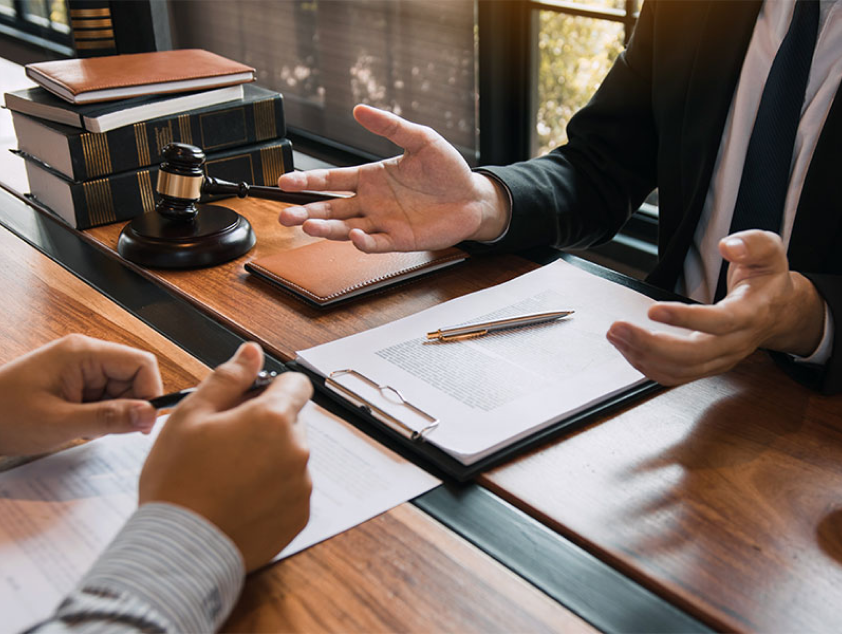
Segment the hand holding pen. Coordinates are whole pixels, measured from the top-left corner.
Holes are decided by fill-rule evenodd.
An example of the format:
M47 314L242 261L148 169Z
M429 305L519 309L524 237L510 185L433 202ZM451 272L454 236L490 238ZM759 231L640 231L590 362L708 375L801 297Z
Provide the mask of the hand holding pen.
M197 390L196 386L182 390L166 394L149 400L149 402L155 409L160 410L173 408L181 402L186 397ZM246 395L255 395L263 391L277 376L277 372L264 370L259 372L256 378L249 388L245 392Z
M146 460L139 480L139 504L161 502L182 507L201 515L227 535L240 551L247 570L253 570L271 560L308 522L311 485L307 467L309 455L304 424L298 424L298 415L312 394L312 388L305 375L286 371L271 382L260 395L244 400L243 396L253 387L264 360L262 350L254 342L242 345L231 359L213 371L169 417Z
M446 328L442 328L426 334L427 340L437 340L441 342L455 341L483 336L492 332L545 323L567 317L575 312L571 310L566 310L526 315L462 326Z

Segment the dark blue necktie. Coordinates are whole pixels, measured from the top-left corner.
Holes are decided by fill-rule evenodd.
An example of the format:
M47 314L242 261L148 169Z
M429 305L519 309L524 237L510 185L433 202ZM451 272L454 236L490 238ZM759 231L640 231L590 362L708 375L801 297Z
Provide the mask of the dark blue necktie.
M784 205L788 188L794 143L805 95L818 30L819 16L818 0L797 0L791 25L774 59L762 95L756 119L749 143L729 233L750 229L761 229L781 233ZM727 262L723 261L714 300L719 301L727 292Z

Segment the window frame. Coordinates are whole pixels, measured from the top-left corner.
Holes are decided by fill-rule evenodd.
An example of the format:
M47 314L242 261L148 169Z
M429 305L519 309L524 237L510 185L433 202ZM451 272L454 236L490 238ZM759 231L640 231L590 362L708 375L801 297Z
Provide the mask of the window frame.
M48 50L59 55L68 57L74 54L72 35L70 29L65 33L54 28L25 18L25 0L12 0L14 15L9 15L4 11L0 11L0 35L6 36L26 45Z
M550 11L581 17L624 23L624 41L627 45L638 19L640 2L636 0L625 0L625 10L593 8L564 0L478 0L479 78L479 161L480 165L505 165L531 158L537 111L538 11ZM658 211L656 206L644 203L612 241L589 250L609 260L624 264L639 276L651 271L657 262ZM506 130L506 134L499 134L498 130Z
M537 100L538 26L538 11L550 11L569 15L624 23L624 45L628 42L639 17L638 0L624 0L625 10L591 8L580 3L564 0L478 0L479 82L480 165L503 165L531 158ZM504 136L496 132L502 129L508 130Z

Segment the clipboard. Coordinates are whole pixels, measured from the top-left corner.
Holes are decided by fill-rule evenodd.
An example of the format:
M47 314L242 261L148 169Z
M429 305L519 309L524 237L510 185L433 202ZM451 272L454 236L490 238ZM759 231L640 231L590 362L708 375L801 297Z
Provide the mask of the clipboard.
M364 431L371 433L401 453L440 475L462 482L472 479L483 472L625 406L661 389L660 385L650 380L637 384L594 403L582 411L572 414L509 444L474 462L466 464L455 458L446 451L425 440L441 423L438 413L409 402L408 407L416 410L416 420L427 421L424 425L410 425L386 412L370 400L338 383L336 377L354 373L357 378L371 383L393 399L407 400L396 386L378 382L375 377L368 377L353 368L338 368L332 372L332 376L324 376L305 367L299 362L289 362L290 369L303 372L310 377L317 391L342 410L347 420ZM684 298L569 254L556 253L557 257L589 273L618 284L657 301L690 301Z

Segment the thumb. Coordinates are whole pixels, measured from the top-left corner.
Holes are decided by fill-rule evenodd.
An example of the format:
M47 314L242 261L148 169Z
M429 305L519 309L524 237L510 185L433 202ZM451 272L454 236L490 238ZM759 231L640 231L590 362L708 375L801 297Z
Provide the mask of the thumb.
M719 250L724 259L731 263L729 267L729 287L743 279L787 271L789 267L784 247L780 236L772 232L757 230L748 230L735 233L722 239L719 244Z
M61 424L66 427L71 437L95 437L111 434L138 432L149 433L154 425L157 417L157 412L148 401L125 399L116 399L78 404L69 404L61 416Z
M263 351L257 343L247 343L240 346L232 358L217 367L182 404L180 408L192 410L205 410L211 412L226 410L238 404L242 399L243 395L255 380L263 365Z

